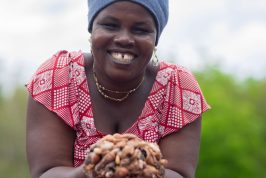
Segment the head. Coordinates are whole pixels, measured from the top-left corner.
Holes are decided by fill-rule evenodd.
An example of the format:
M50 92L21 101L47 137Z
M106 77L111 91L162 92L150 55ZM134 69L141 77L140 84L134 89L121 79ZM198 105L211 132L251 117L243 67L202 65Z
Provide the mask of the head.
M136 3L144 7L150 13L154 20L156 25L156 40L155 45L157 45L161 34L168 21L168 0L125 0L123 1L128 1L134 3ZM115 2L120 1L118 0L88 0L89 11L88 16L88 31L91 32L92 30L93 22L95 18L99 13L101 11L108 6Z
M162 3L166 6L163 2L167 2L164 0L154 0L155 4L147 3L151 1L122 0L118 1L96 0L89 0L89 30L91 33L91 45L96 73L98 72L98 76L104 78L108 78L119 81L130 81L142 76L151 57L153 50L157 43L162 30L164 26L159 19L159 15L155 16L151 10L156 4L161 7ZM167 20L163 22L166 23Z

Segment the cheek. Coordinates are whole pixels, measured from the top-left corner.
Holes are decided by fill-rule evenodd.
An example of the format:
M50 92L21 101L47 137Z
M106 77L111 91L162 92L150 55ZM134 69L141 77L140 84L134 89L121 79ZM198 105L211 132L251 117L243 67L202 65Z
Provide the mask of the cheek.
M150 58L152 55L153 51L155 47L155 39L151 37L146 37L145 39L139 40L139 45L141 49L143 54L148 57Z
M103 48L103 46L106 46L112 38L112 36L111 35L107 33L102 30L98 30L96 29L92 31L91 36L91 44L94 49L101 48Z
M148 35L144 36L141 36L137 37L138 41L142 43L144 45L148 47L146 48L154 48L155 46L156 39L156 35L155 33L153 34Z

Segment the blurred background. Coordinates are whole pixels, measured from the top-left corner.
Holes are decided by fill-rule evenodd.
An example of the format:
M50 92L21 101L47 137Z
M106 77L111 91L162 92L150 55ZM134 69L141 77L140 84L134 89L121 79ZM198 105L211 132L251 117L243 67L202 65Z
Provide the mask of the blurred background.
M260 0L188 0L184 1L178 0L170 0L170 16L168 25L162 35L158 47L158 54L159 58L182 65L194 72L212 109L203 115L202 141L198 168L196 178L259 178L266 177L266 108L266 1ZM63 49L71 51L78 50L89 51L87 25L87 2L79 0L48 0L44 1L26 0L0 0L0 120L0 177L9 178L29 178L25 149L25 120L27 93L24 86L39 65L59 50Z

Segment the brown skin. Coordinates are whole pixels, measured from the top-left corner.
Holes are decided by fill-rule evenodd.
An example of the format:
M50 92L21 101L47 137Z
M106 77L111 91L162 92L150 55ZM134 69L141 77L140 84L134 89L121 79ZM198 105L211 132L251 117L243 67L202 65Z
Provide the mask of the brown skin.
M29 97L28 103L27 124L27 154L31 178L86 178L82 171L82 166L73 169L73 146L75 138L75 132L70 128L56 115L52 113L42 105ZM199 119L184 128L180 131L169 135L165 137L160 141L159 145L163 155L169 162L166 172L165 178L193 178L196 169L200 137L201 120Z
M169 135L163 138L159 143L160 148L164 157L164 158L168 160L168 163L167 168L176 172L181 175L176 176L176 178L182 177L187 178L194 178L198 160L198 155L200 143L201 123L201 118L198 118L198 119L180 130L180 131ZM167 171L165 177L175 177L176 173L175 175L172 171Z
M142 7L136 4L128 2L119 2L109 6L105 9L101 11L94 21L92 33L92 47L93 57L84 53L85 62L85 70L87 75L90 92L92 98L93 112L97 130L107 134L121 133L127 130L134 122L141 112L151 89L158 69L153 66L148 64L155 44L156 30L154 21L150 14ZM34 178L84 178L86 177L82 171L82 165L73 169L73 158L75 135L75 131L69 127L55 114L51 112L41 104L33 100L30 95L28 102L27 123L27 153L31 177ZM169 162L166 172L165 178L193 178L196 169L200 140L201 119L199 119L177 132L171 134L161 139L159 145L164 156ZM127 90L135 87L144 76L144 81L140 88L121 103L107 100L102 97L97 90L92 75L93 62L99 82L108 88L115 90ZM134 54L135 58L133 62L128 65L121 65L114 62L110 54L114 50L117 52L126 52ZM120 96L112 95L115 98Z
M105 87L110 89L123 91L133 88L138 85L146 71L147 65L149 62L155 45L156 35L156 28L155 23L151 15L142 7L136 4L127 2L118 2L120 3L115 3L109 6L100 12L94 21L91 35L92 51L94 59L94 66L99 82L104 84ZM113 58L111 54L113 52L128 53L135 56L130 64L126 65L118 64Z

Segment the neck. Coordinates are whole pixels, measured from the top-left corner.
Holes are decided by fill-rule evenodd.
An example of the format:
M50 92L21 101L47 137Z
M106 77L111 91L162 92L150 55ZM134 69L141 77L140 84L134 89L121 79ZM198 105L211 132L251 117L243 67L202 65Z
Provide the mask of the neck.
M138 89L143 82L144 78L144 76L142 79L138 84L136 87L126 90L113 90L106 87L99 83L98 79L95 72L94 74L93 72L93 76L95 81L98 88L104 91L106 91L112 93L122 93L120 94L127 93L131 93Z
M138 76L138 77L131 79L127 80L129 79L122 78L125 76L117 74L117 75L118 76L113 79L106 75L102 75L102 74L97 72L100 70L97 70L97 68L93 62L93 67L92 71L93 71L94 78L96 77L98 83L105 88L110 90L114 90L122 92L126 92L138 87L139 84L143 82L145 74L144 73L139 75Z
M98 92L106 99L111 100L116 102L120 102L125 100L126 99L133 93L137 90L139 89L139 88L142 84L144 80L144 74L139 82L134 86L129 88L127 86L126 90L124 87L118 87L121 86L121 82L119 82L119 85L115 87L115 89L108 87L100 82L99 81L97 75L95 71L95 69L93 66L93 76L97 89ZM132 84L131 82L127 82L127 83L131 83ZM124 86L126 86L125 84L124 82ZM114 82L113 86L115 84ZM117 88L119 89L116 89Z

